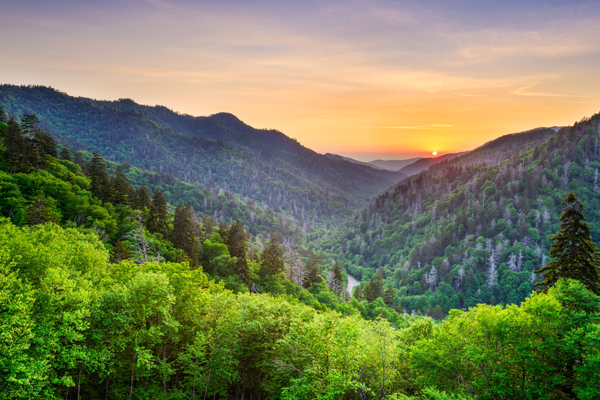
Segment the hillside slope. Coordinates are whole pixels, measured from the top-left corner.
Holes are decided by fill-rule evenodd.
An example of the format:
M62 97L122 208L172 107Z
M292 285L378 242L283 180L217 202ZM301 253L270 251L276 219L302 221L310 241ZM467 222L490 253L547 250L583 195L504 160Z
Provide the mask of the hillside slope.
M231 191L241 196L286 213L302 215L306 218L339 218L347 215L348 208L357 208L398 181L395 175L368 167L328 158L304 147L294 140L277 131L253 129L229 114L218 114L208 117L195 117L178 114L164 107L141 106L130 100L98 101L85 98L76 98L47 87L1 85L0 90L0 105L19 118L22 113L36 114L42 122L41 127L57 136L61 142L72 147L99 152L112 161L128 162L135 166L172 174L191 184L197 183Z
M451 308L470 307L478 303L500 304L519 303L531 292L533 283L540 278L531 271L548 263L549 237L558 231L561 203L569 191L573 191L585 205L593 238L596 242L600 240L600 182L597 177L600 166L600 149L596 148L600 138L599 119L598 115L559 130L543 128L499 138L457 158L437 164L397 185L349 220L321 242L321 248L349 267L349 272L363 281L363 285L381 268L388 284L396 289L396 304L407 310L426 312L439 305L445 313Z

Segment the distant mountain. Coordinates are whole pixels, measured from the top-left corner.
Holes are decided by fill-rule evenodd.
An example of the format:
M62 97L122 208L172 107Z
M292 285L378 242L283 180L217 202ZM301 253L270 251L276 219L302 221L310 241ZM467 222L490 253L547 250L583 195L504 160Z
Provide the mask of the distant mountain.
M399 170L401 172L407 175L407 176L411 176L425 170L431 166L437 163L455 158L465 153L451 153L453 154L448 154L437 157L425 158L421 158L414 162L407 165Z
M345 217L350 209L359 208L375 196L403 178L403 174L377 170L371 167L329 158L311 150L276 130L256 129L244 123L232 114L221 113L206 117L183 115L162 106L143 106L129 99L114 101L101 101L72 96L48 87L0 85L0 105L17 118L25 113L38 115L41 127L56 136L60 142L73 148L96 151L111 161L124 162L153 171L171 174L188 183L215 188L219 192L228 190L245 199L260 203L262 207L294 216L302 221Z
M338 160L344 160L353 163L370 167L379 170L383 170L387 168L382 168L377 166L370 163L360 161L353 159L349 157L345 157L340 155L330 153L326 153L323 155L331 159ZM393 171L398 171L396 170L392 170L388 169L388 170Z
M373 166L392 171L397 171L408 165L409 165L421 159L421 157L416 157L418 158L414 158L403 160L375 160L368 163Z

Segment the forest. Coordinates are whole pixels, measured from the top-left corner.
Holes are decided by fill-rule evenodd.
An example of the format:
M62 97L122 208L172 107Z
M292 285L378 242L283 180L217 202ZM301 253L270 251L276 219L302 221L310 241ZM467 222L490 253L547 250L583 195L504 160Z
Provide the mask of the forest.
M191 181L174 168L160 171L134 159L103 155L90 141L84 147L36 114L0 107L0 349L0 398L129 399L464 399L597 398L600 394L600 296L596 242L600 233L595 213L598 208L598 115L559 130L543 129L503 138L402 181L362 206L331 200L324 189L314 192L345 210L354 210L344 222L336 213L296 212L284 197L258 201L236 186L218 187L205 176ZM572 232L574 225L581 248L575 260L564 249ZM362 281L351 295L345 288L348 272ZM232 152L242 151L224 143L217 145ZM332 210L322 205L310 212Z

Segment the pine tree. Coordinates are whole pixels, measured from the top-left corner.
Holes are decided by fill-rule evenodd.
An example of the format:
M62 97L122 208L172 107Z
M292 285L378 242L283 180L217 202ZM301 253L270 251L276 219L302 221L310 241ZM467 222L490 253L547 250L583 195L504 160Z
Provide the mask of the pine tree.
M7 121L7 115L5 111L4 107L0 106L0 122L2 122L6 123Z
M205 215L202 220L202 224L204 227L204 234L206 238L210 237L213 233L214 222L212 217L207 215Z
M135 205L134 203L135 208L139 210L143 210L144 206L150 209L152 203L150 197L149 192L146 186L141 186L136 192L135 201Z
M122 165L118 165L116 169L112 184L112 200L114 204L130 205L130 200L129 195L131 186L128 181L124 173Z
M237 219L236 223L232 224L229 230L226 229L224 225L220 230L224 236L225 242L229 250L231 256L237 258L235 269L235 274L248 286L250 282L250 273L246 253L246 238L245 231L240 221Z
M23 114L21 121L21 127L22 133L28 143L26 155L30 165L31 165L37 170L44 165L43 154L44 154L40 130L37 126L39 119L35 114Z
M156 189L153 195L147 223L147 229L152 233L159 233L165 236L167 229L169 220L168 216L168 212L167 203L160 189Z
M198 261L197 247L198 241L198 234L199 228L193 218L194 214L193 210L190 209L189 206L179 205L176 209L174 217L172 241L175 247L183 250L188 257L192 266L197 265Z
M103 202L111 201L112 189L110 181L103 158L97 153L93 153L93 157L90 161L87 168L88 175L91 180L90 190L93 196L95 196Z
M553 243L550 250L550 256L553 260L546 266L533 272L542 274L542 281L534 284L543 288L538 291L545 291L552 286L561 278L576 279L582 282L588 289L596 294L600 294L600 278L598 270L600 255L591 237L590 229L583 212L585 207L577 198L574 193L570 192L562 203L565 207L560 218L561 226L559 233L550 238Z
M360 285L358 286L356 286L353 291L352 297L360 301L364 300L363 299L363 291Z
M72 161L72 156L70 151L65 145L61 150L60 154L60 158L67 161Z
M280 254L279 245L277 238L273 234L270 240L267 245L261 257L261 260L259 274L262 277L269 275L274 275L281 274L284 268L284 264Z
M337 262L335 262L332 268L329 283L335 294L338 296L341 294L343 287L343 274L341 265Z
M395 301L396 295L395 289L391 286L387 286L383 294L383 297L385 304L391 307Z
M319 255L313 254L309 260L306 270L305 278L303 283L303 287L308 288L312 286L313 284L317 284L323 282L323 279L320 273L318 265L321 259Z
M26 157L27 151L27 143L25 138L23 137L21 128L17 122L12 118L8 123L8 130L7 128L5 158L10 172L13 173L23 172L25 173L30 171L31 167L29 161Z
M27 208L25 221L24 222L25 224L30 226L34 225L43 224L50 222L56 223L60 222L60 216L54 210L52 206L48 203L46 199L38 195L31 205Z

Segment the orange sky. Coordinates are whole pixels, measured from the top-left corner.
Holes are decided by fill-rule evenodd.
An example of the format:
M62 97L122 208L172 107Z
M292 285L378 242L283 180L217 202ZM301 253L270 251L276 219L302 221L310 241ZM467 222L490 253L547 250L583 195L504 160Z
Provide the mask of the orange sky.
M338 153L362 160L404 158L469 150L503 134L544 126L565 125L600 111L600 6L593 2L502 2L498 4L470 1L421 3L380 0L281 2L129 0L85 4L75 1L8 0L3 10L0 73L1 83L49 85L73 95L104 99L131 98L143 104L161 104L178 111L198 115L229 111L252 126L278 129L316 151Z

